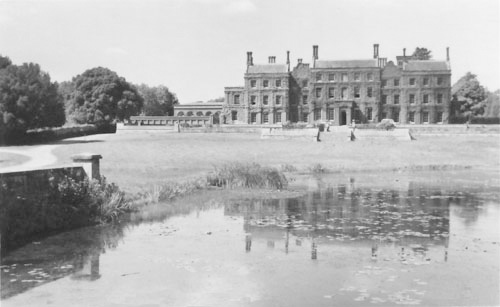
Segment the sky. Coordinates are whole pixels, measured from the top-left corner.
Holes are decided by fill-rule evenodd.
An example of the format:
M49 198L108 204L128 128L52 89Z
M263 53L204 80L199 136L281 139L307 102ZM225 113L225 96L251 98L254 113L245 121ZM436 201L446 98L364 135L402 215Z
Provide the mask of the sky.
M252 50L255 64L266 63L269 56L276 56L276 63L285 63L287 49L290 53L292 66L296 65L298 57L308 64L312 57L312 45L319 45L319 60L372 59L374 43L380 44L380 56L394 61L404 47L410 54L417 46L431 49L434 60L445 60L446 47L450 47L450 53L453 83L469 71L477 75L480 83L490 90L500 89L500 9L498 0L162 0L0 0L0 54L8 57L16 64L35 62L57 82L69 80L88 69L100 66L113 70L128 81L136 84L165 85L178 96L180 103L203 101L224 96L224 86L242 86L246 64L246 52Z

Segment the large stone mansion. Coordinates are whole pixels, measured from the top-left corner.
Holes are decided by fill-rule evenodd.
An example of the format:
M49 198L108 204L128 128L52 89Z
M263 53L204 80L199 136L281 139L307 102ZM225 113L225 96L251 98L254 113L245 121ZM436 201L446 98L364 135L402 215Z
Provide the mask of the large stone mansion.
M247 52L247 65L244 77L244 87L225 87L225 100L222 106L223 121L227 123L239 124L255 124L295 122L305 122L309 123L330 121L333 125L346 125L354 119L358 123L378 122L382 119L389 118L401 124L447 123L450 111L451 87L451 71L449 59L449 48L446 49L446 61L426 60L417 60L411 56L407 56L403 48L403 56L397 56L395 63L379 56L379 44L374 44L373 49L373 58L357 60L320 60L318 54L318 46L313 46L313 54L312 63L303 63L302 59L298 59L297 65L291 69L288 51L286 64L278 64L274 56L269 56L269 64L254 64L252 52Z

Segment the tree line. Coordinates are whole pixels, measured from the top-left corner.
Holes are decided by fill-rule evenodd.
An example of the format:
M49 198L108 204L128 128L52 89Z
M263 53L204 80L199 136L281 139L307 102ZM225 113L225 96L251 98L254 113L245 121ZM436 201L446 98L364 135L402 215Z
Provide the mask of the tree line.
M0 143L12 143L23 137L27 130L46 127L59 127L66 124L93 124L101 127L122 121L134 115L173 115L173 108L178 102L176 95L163 85L151 87L145 84L135 85L108 68L100 67L89 69L67 81L59 83L51 81L50 75L46 72L42 71L39 65L34 63L25 63L21 65L16 65L7 57L0 55Z
M99 67L89 69L67 81L59 83L52 82L48 73L41 70L37 63L25 63L21 65L14 65L9 58L0 55L0 143L10 143L23 137L27 130L45 127L57 127L67 124L93 124L97 126L106 126L126 119L133 115L173 115L173 108L178 102L176 95L163 85L151 87L145 84L137 85L130 83L110 69ZM459 119L470 121L474 117L500 118L500 91L491 92L482 86L475 75L469 72L452 86L451 116L450 120ZM432 58L431 51L424 48L417 48L412 56L417 59L427 60Z

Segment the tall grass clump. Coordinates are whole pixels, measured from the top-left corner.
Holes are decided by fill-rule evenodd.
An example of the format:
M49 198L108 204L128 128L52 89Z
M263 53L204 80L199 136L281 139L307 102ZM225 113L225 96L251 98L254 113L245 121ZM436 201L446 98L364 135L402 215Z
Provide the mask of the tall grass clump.
M230 188L235 188L239 187L246 188L258 188L283 189L288 186L288 181L283 172L275 168L269 167L264 167L256 163L230 163L219 167L215 167L213 173L209 174L207 178L209 185Z
M325 173L329 170L326 167L319 163L317 163L313 165L309 168L309 171L315 174L324 173Z
M82 181L77 181L69 177L65 177L57 186L57 190L54 194L57 203L60 203L72 209L77 216L86 217L88 223L96 222L101 223L109 222L117 220L120 215L128 211L130 207L129 203L126 199L124 192L120 190L118 186L113 183L107 183L106 179L103 175L99 180L86 178Z
M158 203L170 201L176 198L187 195L197 190L203 189L207 187L207 182L202 179L191 180L193 181L181 182L165 182L165 183L152 186L150 189L142 193L139 193L132 203L131 208L132 210L136 210L145 205Z
M281 164L281 166L280 167L282 172L296 172L297 170L297 169L294 165L288 164Z

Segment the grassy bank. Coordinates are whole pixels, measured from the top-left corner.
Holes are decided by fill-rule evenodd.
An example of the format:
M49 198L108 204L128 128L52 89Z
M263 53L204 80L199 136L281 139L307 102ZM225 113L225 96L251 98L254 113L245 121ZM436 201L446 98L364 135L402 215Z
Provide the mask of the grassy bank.
M217 167L235 162L256 162L266 166L281 167L281 165L291 165L301 172L306 172L315 165L319 164L330 172L358 172L388 170L401 170L412 171L426 168L444 166L470 167L500 170L500 139L497 135L429 136L410 142L341 142L337 143L323 142L316 143L303 140L261 140L259 135L245 134L180 134L138 133L122 135L97 135L84 138L78 138L71 142L63 143L53 151L60 163L69 162L72 154L83 152L94 152L102 155L101 172L110 180L128 192L138 192L166 181L187 181L202 177Z

